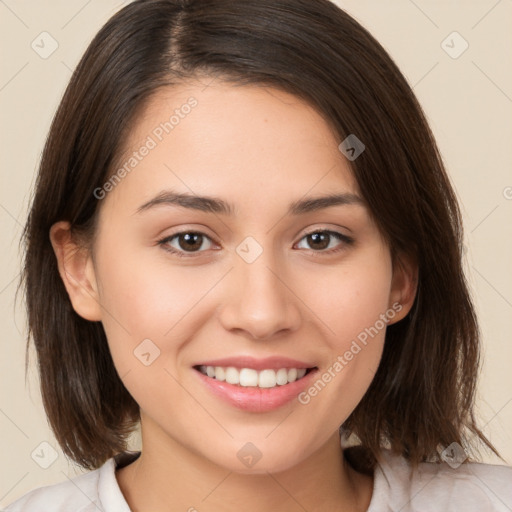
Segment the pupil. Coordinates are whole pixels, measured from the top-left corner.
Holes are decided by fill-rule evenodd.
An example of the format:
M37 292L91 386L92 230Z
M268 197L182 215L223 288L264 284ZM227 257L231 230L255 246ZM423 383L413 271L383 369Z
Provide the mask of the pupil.
M188 233L184 235L182 235L182 239L185 239L187 243L187 246L181 248L188 249L197 249L201 247L201 240L198 244L197 242L198 238L200 241L201 237L201 234ZM181 242L180 245L181 247Z
M318 250L319 249L325 249L328 245L328 235L324 233L314 233L308 236L311 238L309 239L313 241L313 246L314 246L316 242ZM317 241L321 241L320 246L318 245Z

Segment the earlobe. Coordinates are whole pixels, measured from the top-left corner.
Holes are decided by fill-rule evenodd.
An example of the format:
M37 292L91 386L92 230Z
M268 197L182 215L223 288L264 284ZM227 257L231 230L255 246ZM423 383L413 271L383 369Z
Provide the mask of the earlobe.
M91 321L101 321L101 311L95 273L92 258L90 252L73 240L69 222L61 221L54 224L50 230L50 239L58 264L59 272L71 301L74 310L82 317Z
M416 259L410 255L399 254L393 263L393 274L391 286L389 305L390 309L395 304L400 304L401 308L390 323L395 323L406 317L411 309L416 297L418 282L418 267Z

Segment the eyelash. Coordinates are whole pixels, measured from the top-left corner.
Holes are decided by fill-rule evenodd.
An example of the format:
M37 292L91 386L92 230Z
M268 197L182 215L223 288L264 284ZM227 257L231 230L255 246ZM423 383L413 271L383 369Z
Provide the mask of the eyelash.
M338 232L329 230L315 230L305 234L298 242L311 235L316 234L328 234L339 240L339 241L344 243L334 249L325 250L311 250L312 254L316 257L326 254L331 254L336 253L344 249L344 245L347 246L353 245L354 239L348 236ZM179 251L166 245L168 243L175 238L179 237L181 235L188 234L201 235L211 240L211 238L205 234L197 231L182 231L166 237L158 241L157 244L161 246L166 251L180 257L194 257L205 251L198 251L187 253L188 252Z

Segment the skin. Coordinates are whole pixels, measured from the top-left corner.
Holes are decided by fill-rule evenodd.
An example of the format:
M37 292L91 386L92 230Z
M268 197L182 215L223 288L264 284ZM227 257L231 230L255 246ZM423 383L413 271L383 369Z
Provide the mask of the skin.
M336 192L361 193L345 158L338 149L340 141L323 118L306 103L286 93L260 86L235 86L218 81L207 86L199 81L161 90L155 94L126 140L125 155L139 148L156 127L193 95L199 104L101 201L98 227L92 248L83 249L70 238L69 224L61 221L51 228L51 238L64 282L76 312L85 318L103 322L115 366L126 387L141 407L142 457L116 473L122 492L133 511L151 510L155 512L172 510L231 511L367 510L371 497L373 479L355 472L343 458L338 429L360 401L369 386L380 361L386 330L382 329L307 406L293 400L279 409L263 413L245 412L223 402L206 390L191 367L199 361L234 355L270 356L279 355L315 362L321 374L349 349L352 341L398 301L403 307L388 324L401 320L409 311L415 296L416 267L403 257L404 266L393 266L389 249L364 204L340 205L296 216L285 213L291 201ZM137 208L166 189L221 198L234 204L237 216L191 210L166 204L136 214ZM178 237L166 244L186 254L181 258L166 251L157 241L187 229L207 235L192 254ZM352 246L331 236L323 253L305 235L323 228L354 237ZM264 250L254 262L248 264L235 250L247 236L252 236ZM146 367L133 354L143 339L151 339L161 354ZM262 456L251 468L244 466L236 454L248 441L255 445Z

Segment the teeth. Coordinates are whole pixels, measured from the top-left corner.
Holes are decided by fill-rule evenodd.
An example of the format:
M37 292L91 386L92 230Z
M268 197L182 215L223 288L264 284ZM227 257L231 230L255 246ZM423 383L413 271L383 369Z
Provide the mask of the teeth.
M288 370L283 368L279 369L276 373L276 381L278 385L284 385L288 383Z
M225 381L226 379L226 373L223 367L215 367L215 378L220 381Z
M303 377L306 373L307 369L303 368L297 370L297 374L296 378L297 380Z
M203 374L220 381L224 381L230 384L237 385L244 387L250 387L271 388L288 384L302 378L306 374L307 368L282 368L276 371L272 369L267 369L260 371L248 368L238 369L234 367L226 367L200 366L199 369Z
M269 370L264 370L259 373L258 380L258 386L262 388L271 388L277 386L277 381L276 372L271 369L267 369Z
M243 368L240 372L240 385L245 387L254 386L258 386L258 382L259 380L257 371L253 369Z
M237 369L232 367L228 367L225 371L225 379L227 383L232 384L239 384L240 379L240 375ZM216 367L219 368L221 367Z
M293 368L292 368L288 370L288 374L287 377L289 382L294 382L297 378L297 369Z

